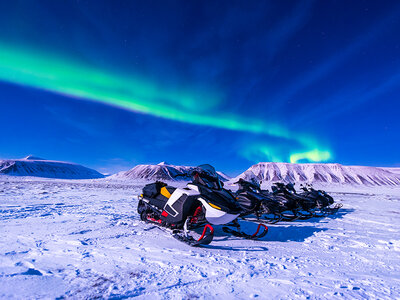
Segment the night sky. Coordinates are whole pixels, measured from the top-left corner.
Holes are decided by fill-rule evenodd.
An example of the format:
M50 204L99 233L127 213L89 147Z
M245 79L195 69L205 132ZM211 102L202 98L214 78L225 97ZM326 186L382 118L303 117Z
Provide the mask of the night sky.
M259 161L299 162L334 162L353 165L400 166L400 3L396 1L118 1L43 1L0 1L0 158L20 158L30 154L50 159L76 162L109 173L128 169L139 163L156 163L163 161L173 164L194 165L209 163L233 176Z

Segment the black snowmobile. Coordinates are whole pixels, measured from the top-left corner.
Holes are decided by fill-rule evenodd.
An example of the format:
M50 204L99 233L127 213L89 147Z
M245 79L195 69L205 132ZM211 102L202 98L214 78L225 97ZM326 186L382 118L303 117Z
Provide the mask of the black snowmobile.
M251 181L247 181L241 178L235 183L239 186L239 188L236 193L236 197L237 201L242 208L242 212L241 217L245 219L252 219L248 216L254 215L257 220L272 224L277 222L281 220L282 218L281 212L286 210L282 203L273 198L263 194L260 188L260 185L257 180L253 179Z
M188 184L185 188L176 188L168 185L162 182L158 182L146 185L143 189L143 193L139 196L138 211L142 221L149 222L168 229L172 231L173 237L192 246L207 245L212 241L214 234L214 230L212 225L222 225L233 226L237 229L232 229L228 227L223 227L223 230L236 236L253 239L262 237L266 234L268 229L265 225L259 224L256 234L249 235L240 231L240 226L236 218L243 212L231 192L223 188L223 184L220 180L214 168L209 165L201 165L192 172L192 182ZM192 234L194 229L204 226L204 228L200 237L195 239ZM257 235L262 226L264 230L261 234Z
M295 210L292 210L294 215L291 218L291 220L295 220L299 219L304 220L316 216L315 211L317 204L314 198L308 197L302 194L298 194L294 188L294 183L283 184L285 183L276 182L272 187L273 193L276 195L280 195L291 201L296 202L297 206Z
M300 208L297 202L291 198L286 197L280 189L273 187L274 191L272 194L267 190L261 190L260 185L257 180L253 178L250 182L240 178L239 181L234 183L239 185L238 191L236 192L237 200L243 209L242 218L249 219L249 215L255 215L257 220L267 223L273 224L282 220L287 221L291 221L299 218L299 210Z
M320 217L335 213L342 207L342 203L337 203L335 206L331 207L332 204L334 204L334 200L332 196L331 196L326 192L322 190L316 190L309 184L305 185L302 185L301 188L304 191L298 194L302 196L311 199L315 202L315 216ZM317 211L318 209L319 213Z

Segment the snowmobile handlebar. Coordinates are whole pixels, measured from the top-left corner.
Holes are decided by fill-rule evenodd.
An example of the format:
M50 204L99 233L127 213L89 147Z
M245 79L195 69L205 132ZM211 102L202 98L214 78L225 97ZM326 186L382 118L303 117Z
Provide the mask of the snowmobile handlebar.
M259 191L261 190L260 187L253 183L247 181L241 178L236 182L234 184L242 185L244 187L251 187L255 189L255 190L259 190Z
M187 173L179 173L181 174L177 174L173 176L174 178L179 177L190 177L191 175Z

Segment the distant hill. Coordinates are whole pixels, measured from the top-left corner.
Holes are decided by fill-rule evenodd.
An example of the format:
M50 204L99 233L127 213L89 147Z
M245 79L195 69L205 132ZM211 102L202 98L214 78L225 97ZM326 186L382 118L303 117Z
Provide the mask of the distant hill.
M95 170L77 164L59 161L53 161L35 157L30 155L22 159L14 159L0 160L0 174L12 176L29 176L49 178L70 179L89 179L102 178L105 176Z
M138 165L131 169L127 171L120 172L109 177L108 179L131 180L139 179L154 180L183 181L187 181L191 180L191 174L195 167L191 166L184 166L172 165L165 162L160 163L155 165L150 164L146 164ZM221 172L217 172L221 179L221 180L225 181L230 180L228 176Z
M233 181L240 178L249 179L254 177L265 182L274 182L281 181L285 182L314 183L327 183L355 185L378 186L396 186L400 185L400 174L388 170L384 168L360 166L346 166L338 164L324 164L320 163L300 164L284 163L262 162L252 166L247 170L232 180Z

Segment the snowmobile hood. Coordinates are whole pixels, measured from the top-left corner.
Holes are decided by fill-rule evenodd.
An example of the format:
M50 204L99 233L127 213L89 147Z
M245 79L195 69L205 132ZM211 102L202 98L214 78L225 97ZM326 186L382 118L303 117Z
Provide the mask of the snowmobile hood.
M223 210L202 198L198 199L200 200L205 208L205 217L209 223L213 224L214 225L220 225L227 224L231 222L237 218L240 214L238 213L229 213Z
M261 201L265 199L266 197L267 199L266 195L262 194L263 193L259 193L252 191L247 191L246 194Z
M198 189L201 196L203 198L212 206L218 207L221 211L225 211L226 213L237 214L241 214L241 207L237 202L235 198L230 192L225 189L218 189L220 190L213 189L200 185L195 185Z

